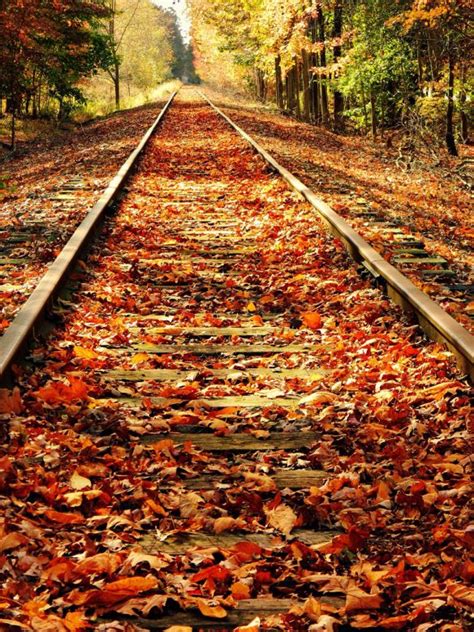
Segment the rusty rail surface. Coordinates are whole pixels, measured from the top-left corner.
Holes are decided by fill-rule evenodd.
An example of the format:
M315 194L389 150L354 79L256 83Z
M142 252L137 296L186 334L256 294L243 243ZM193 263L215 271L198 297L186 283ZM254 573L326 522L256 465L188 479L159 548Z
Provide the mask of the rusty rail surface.
M105 216L107 211L118 196L137 161L147 144L161 122L179 90L175 90L172 94L153 123L144 135L136 148L121 167L99 199L82 221L27 300L20 309L16 316L0 339L0 385L6 383L10 380L12 366L18 359L44 318L47 308L57 296L64 285L71 270L95 234L98 226Z
M237 132L252 146L277 173L315 209L330 231L342 241L350 256L383 282L388 296L405 311L414 316L428 337L445 345L453 354L460 369L474 382L474 337L424 292L416 287L410 280L384 258L336 212L293 174L274 159L265 149L218 107L202 92L198 91L201 97Z

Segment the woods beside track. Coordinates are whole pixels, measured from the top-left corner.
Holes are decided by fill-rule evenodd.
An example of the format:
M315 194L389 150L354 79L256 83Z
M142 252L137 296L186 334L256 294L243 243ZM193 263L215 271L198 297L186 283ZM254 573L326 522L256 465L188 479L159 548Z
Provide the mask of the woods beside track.
M252 629L307 630L313 623L341 629L467 629L474 598L468 586L473 571L467 555L473 537L468 525L469 465L468 423L471 413L468 384L461 378L447 352L432 342L359 273L340 243L329 236L311 207L300 200L193 90L182 90L143 155L125 195L69 287L71 299L54 312L55 332L32 350L13 391L0 391L2 445L0 495L4 517L0 527L2 624L33 630L136 630L175 624L229 628L254 622Z
M98 199L114 175L159 113L163 102L115 114L91 122L50 138L27 143L17 156L0 155L0 179L6 186L0 190L0 335L11 322L18 310L36 286L39 280L89 210ZM73 181L78 183L78 188L73 187L65 193L61 190Z
M445 164L435 166L431 160L421 160L406 171L398 165L398 153L381 142L374 143L367 139L337 135L320 127L315 127L269 110L248 99L232 96L207 88L206 93L240 126L258 141L282 165L293 173L343 217L377 250L397 267L394 259L396 242L381 231L381 226L371 226L360 211L372 211L391 221L399 222L402 230L416 235L425 246L427 252L445 258L459 283L472 287L474 280L474 259L473 255L474 231L474 214L471 191L455 176L454 161L445 157ZM445 287L440 279L423 277L419 269L407 267L401 271L472 333L474 329L474 307L472 293L454 292Z

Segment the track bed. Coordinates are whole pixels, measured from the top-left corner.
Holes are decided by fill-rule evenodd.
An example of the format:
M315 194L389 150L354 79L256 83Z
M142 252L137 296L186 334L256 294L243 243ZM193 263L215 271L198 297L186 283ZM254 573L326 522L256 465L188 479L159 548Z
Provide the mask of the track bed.
M177 624L186 629L230 629L253 622L256 629L307 630L313 622L342 623L347 628L410 629L427 622L464 627L469 610L467 546L468 387L443 347L431 342L359 272L339 242L328 235L311 207L291 191L194 91L185 89L179 94L145 152L121 202L73 276L52 318L53 332L34 347L17 376L18 389L0 398L3 422L1 555L8 555L1 572L6 621L60 630L85 629L87 622L102 630L166 629Z

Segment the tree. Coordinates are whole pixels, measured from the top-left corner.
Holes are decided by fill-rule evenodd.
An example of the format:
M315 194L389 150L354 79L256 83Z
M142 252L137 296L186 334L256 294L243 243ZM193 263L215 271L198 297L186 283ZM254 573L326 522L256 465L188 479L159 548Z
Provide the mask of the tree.
M24 101L28 104L43 79L52 95L60 102L60 114L64 113L65 99L81 99L81 94L75 85L80 77L92 74L110 63L107 40L101 32L102 22L109 16L105 0L31 0L27 3L22 0L0 0L0 67L2 71L0 77L0 90L6 97L12 118L11 135L11 147L15 150L15 122Z
M471 0L412 0L409 7L396 19L403 24L406 32L421 29L428 41L434 39L436 43L436 53L439 61L445 62L447 69L447 77L446 94L447 98L445 139L449 153L454 156L458 155L454 130L454 115L455 105L454 96L456 67L459 65L464 66L464 61L472 52L472 39L471 35L473 17ZM464 112L462 135L467 138L467 119Z

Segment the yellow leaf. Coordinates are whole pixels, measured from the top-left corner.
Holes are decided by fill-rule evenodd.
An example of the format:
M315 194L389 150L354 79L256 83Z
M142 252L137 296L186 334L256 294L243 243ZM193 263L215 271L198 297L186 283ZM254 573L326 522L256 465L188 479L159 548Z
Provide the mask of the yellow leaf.
M255 312L257 308L256 307L255 303L251 302L249 302L246 308L248 312Z
M91 480L87 478L82 476L75 471L72 475L69 482L71 488L78 491L82 490L92 485Z
M76 357L84 359L94 359L98 358L98 354L94 351L80 346L74 346L74 353Z
M148 360L148 354L144 353L138 353L133 355L131 359L131 363L134 365L140 364L140 363L145 361Z

